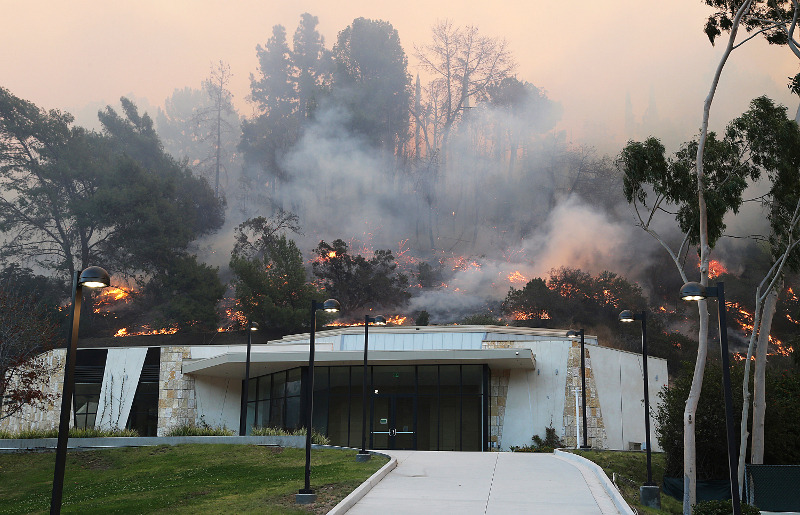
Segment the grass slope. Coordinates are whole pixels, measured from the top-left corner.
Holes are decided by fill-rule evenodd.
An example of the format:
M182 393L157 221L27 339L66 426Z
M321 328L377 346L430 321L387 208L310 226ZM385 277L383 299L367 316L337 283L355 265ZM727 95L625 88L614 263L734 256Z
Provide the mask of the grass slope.
M83 515L120 513L129 514L152 513L187 514L296 514L325 513L388 461L377 456L366 463L355 463L356 451L312 450L311 486L318 492L319 500L308 508L295 506L294 495L304 484L305 450L227 444L143 447L73 452L68 454L65 478L62 513L79 513ZM49 513L55 453L0 454L0 514Z
M602 468L612 481L616 475L615 483L628 504L641 514L659 515L664 514L682 514L682 504L673 498L661 492L661 510L644 507L639 502L639 487L645 483L647 478L646 469L646 453L639 451L590 451L570 450L570 451L594 462ZM663 453L654 453L651 456L652 477L654 482L660 486L663 484L663 477L665 465L665 457Z

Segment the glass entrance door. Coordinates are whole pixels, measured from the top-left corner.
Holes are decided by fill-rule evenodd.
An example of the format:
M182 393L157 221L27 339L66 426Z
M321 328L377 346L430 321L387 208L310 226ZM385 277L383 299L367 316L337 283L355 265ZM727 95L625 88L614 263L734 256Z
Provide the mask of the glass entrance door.
M415 395L390 395L375 395L372 399L372 407L370 447L374 449L385 449L412 450L416 449L416 408Z

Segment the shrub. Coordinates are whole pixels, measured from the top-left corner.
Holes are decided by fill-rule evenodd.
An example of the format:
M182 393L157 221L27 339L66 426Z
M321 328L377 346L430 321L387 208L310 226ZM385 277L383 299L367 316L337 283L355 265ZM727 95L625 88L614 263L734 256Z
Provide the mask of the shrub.
M71 427L69 430L69 438L91 438L114 437L137 437L141 435L134 429L114 429L110 430L93 428L79 428ZM27 439L58 438L58 428L50 428L48 429L37 429L23 430L14 432L10 431L0 431L0 439Z
M256 426L251 429L250 436L305 436L306 432L305 428L301 428L293 430L286 430L281 428L265 427ZM312 430L312 444L319 445L330 445L330 439L314 430Z
M177 436L235 436L235 431L228 429L224 426L220 427L213 427L201 421L199 426L192 423L182 425L174 427L168 432L166 436L174 437Z
M733 513L731 500L715 500L711 501L706 501L695 504L692 511L693 515L729 515ZM756 507L742 502L741 507L741 511L742 515L760 515L760 510Z
M543 439L538 435L532 436L533 445L520 446L511 446L510 449L513 452L529 452L552 453L554 449L564 447L564 444L556 434L556 431L554 427L550 426L545 428L545 438Z

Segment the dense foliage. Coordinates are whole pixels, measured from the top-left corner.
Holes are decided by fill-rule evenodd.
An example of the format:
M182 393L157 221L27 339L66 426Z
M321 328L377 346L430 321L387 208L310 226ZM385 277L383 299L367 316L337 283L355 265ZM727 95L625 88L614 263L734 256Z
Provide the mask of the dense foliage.
M697 461L697 480L714 479L728 478L727 443L721 370L718 362L710 360L706 367L702 389L696 415ZM766 395L770 402L765 421L766 428L764 464L800 464L800 430L794 421L800 407L800 375L792 372L776 373L767 373ZM662 390L659 394L661 401L655 411L654 416L657 438L667 458L665 475L672 477L683 477L683 417L686 400L692 379L691 367L687 362L685 372L676 378L673 385ZM731 368L733 407L742 406L742 390L734 385L742 385L743 365L736 365ZM734 408L734 429L740 426L741 411Z
M360 255L353 256L349 253L348 244L337 238L331 245L321 240L314 252L317 257L312 266L314 275L319 278L327 296L336 299L340 302L343 314L353 314L357 310L367 307L382 307L401 306L406 304L411 295L406 290L408 286L408 279L406 275L396 272L397 265L391 250L375 250L373 257L368 259Z

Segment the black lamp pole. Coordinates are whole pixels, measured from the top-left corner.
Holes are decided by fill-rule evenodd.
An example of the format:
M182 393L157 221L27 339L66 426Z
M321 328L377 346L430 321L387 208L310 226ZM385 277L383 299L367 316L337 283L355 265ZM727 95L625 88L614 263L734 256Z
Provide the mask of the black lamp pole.
M377 325L385 325L385 318L379 315L373 318L365 314L365 337L363 367L363 382L362 421L362 444L360 452L356 456L356 461L363 462L369 460L371 456L366 450L366 427L367 405L368 379L368 328L370 323L374 323Z
M733 412L730 376L730 365L728 351L726 308L724 293L724 282L718 282L716 287L705 287L698 283L691 282L684 285L681 290L681 297L685 300L700 300L709 297L716 297L718 301L718 314L722 368L722 375L725 409L729 470L733 515L741 515L738 479L738 456L735 443L736 439L733 423Z
M249 322L247 331L248 333L246 356L245 379L243 388L242 397L240 419L239 436L245 436L246 434L247 405L249 393L249 379L250 373L251 351L252 333L258 329L258 324L255 322Z
M310 485L310 468L312 437L313 404L314 382L315 337L316 321L316 314L317 310L323 309L327 312L335 312L339 311L339 302L333 299L329 299L323 303L319 303L313 299L311 302L311 319L310 342L306 404L307 408L306 419L305 473L305 486L296 496L296 502L299 504L308 504L316 500L316 495Z
M73 308L70 322L71 330L68 334L65 362L65 369L57 444L55 467L50 510L51 515L59 515L61 510L66 458L68 444L70 416L72 411L71 407L74 387L74 376L82 297L82 290L84 285L92 288L109 286L110 282L108 273L100 267L89 267L81 273L75 271L73 275L72 290L72 302Z

